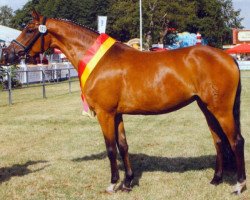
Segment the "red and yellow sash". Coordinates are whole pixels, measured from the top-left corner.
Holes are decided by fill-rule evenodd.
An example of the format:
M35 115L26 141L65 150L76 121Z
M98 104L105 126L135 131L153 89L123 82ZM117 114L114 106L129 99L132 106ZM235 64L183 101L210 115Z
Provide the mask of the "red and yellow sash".
M82 91L83 91L84 86L87 79L93 70L100 60L105 54L114 44L117 41L105 34L100 34L99 36L94 43L86 52L83 57L79 62L78 67L78 74Z

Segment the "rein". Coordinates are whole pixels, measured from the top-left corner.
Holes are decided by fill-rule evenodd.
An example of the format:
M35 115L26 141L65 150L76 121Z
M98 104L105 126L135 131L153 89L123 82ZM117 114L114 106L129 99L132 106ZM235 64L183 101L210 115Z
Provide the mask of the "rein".
M12 40L12 42L16 44L22 48L25 53L26 54L27 54L34 44L40 37L41 41L41 52L44 52L44 37L47 32L47 27L45 26L47 17L43 17L42 23L38 28L38 32L35 36L30 42L27 46L24 45L16 40Z

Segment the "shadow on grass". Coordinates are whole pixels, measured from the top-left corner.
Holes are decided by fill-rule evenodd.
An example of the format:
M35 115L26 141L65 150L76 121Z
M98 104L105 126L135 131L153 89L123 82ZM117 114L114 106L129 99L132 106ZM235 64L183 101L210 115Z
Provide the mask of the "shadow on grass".
M48 166L49 165L47 165L35 170L32 170L28 169L29 166L34 165L41 163L47 163L47 161L40 160L38 161L29 161L24 164L21 165L19 164L14 165L10 167L6 167L0 168L0 184L11 179L14 176L24 176L28 174L37 172L42 170Z
M215 155L208 155L196 157L178 157L170 158L157 156L153 156L145 154L129 154L131 163L133 167L133 169L135 176L133 183L133 185L139 185L139 180L141 179L143 172L152 172L157 171L173 173L183 173L189 171L193 171L209 169L211 168L214 169L215 165ZM72 161L76 162L80 162L105 159L107 157L107 153L105 151L98 154L94 154L92 155L74 159ZM235 184L235 179L232 172L226 172L225 177L223 181L231 185ZM123 163L120 162L119 169L124 171ZM120 161L122 160L118 158Z

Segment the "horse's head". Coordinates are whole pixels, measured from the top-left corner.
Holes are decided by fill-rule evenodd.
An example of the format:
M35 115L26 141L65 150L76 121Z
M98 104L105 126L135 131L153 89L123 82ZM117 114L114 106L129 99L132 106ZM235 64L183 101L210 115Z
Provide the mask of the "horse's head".
M26 57L27 55L29 56L33 56L39 53L44 51L49 48L51 41L50 36L48 33L46 25L46 17L39 15L36 11L32 11L32 21L28 23L28 24L17 38L17 39L12 41L10 45L6 48L2 49L2 52L0 52L0 63L5 65L10 64L19 63L20 59Z

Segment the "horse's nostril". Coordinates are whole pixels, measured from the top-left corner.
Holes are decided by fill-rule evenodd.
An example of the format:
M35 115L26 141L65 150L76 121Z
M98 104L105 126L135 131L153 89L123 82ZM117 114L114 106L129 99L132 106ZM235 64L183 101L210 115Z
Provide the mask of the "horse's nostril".
M8 53L3 53L3 58L6 60L8 60Z

